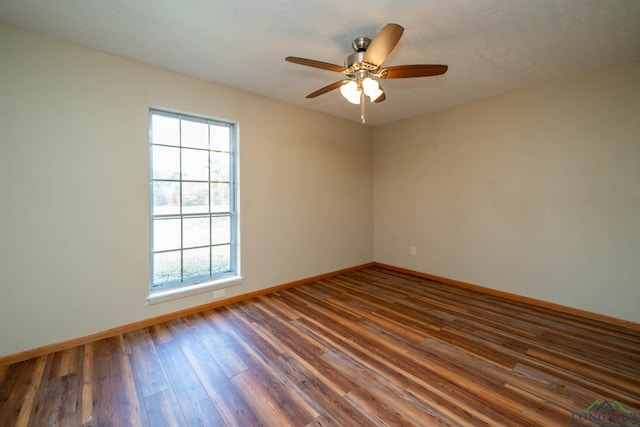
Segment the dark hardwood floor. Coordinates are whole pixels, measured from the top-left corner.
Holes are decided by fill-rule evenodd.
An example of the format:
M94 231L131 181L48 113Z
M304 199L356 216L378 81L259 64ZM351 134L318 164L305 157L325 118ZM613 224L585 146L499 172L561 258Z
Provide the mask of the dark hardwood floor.
M595 401L617 402L629 417L640 412L640 332L507 300L374 267L304 285L0 368L0 426L212 426L351 426L460 425L568 426Z

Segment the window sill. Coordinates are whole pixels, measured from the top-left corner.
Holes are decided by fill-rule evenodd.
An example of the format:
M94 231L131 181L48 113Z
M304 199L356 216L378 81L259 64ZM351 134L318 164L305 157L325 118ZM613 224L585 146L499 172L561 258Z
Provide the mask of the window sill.
M146 305L153 305L177 299L200 294L220 289L224 289L241 284L243 280L243 276L231 275L219 279L182 287L164 290L153 291L146 297Z

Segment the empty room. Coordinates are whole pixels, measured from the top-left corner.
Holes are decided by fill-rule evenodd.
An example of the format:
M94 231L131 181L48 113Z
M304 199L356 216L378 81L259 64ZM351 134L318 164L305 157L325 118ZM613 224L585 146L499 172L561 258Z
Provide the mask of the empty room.
M0 426L640 426L640 2L633 0L269 1L90 1L0 0Z

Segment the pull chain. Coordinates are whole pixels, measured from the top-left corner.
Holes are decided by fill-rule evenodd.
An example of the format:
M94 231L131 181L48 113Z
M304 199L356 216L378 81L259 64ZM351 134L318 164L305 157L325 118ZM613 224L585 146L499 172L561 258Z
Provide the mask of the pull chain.
M365 96L364 91L362 91L360 92L360 96L361 116L361 120L362 124L365 124Z

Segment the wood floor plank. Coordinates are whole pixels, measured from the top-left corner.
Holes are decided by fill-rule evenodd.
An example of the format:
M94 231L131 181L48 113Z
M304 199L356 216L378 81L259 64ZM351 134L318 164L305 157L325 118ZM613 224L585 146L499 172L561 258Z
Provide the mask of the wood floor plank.
M336 392L335 388L331 386L330 379L333 375L323 375L319 378L315 372L309 370L306 366L302 365L300 360L294 357L286 354L274 361L285 377L290 382L303 392L309 403L314 405L317 411L321 412L320 416L316 418L316 424L320 422L320 419L325 420L339 421L344 425L348 422L354 425L367 425L367 418L356 408L351 405L344 399L345 393ZM349 387L350 391L353 386Z
M301 420L306 420L303 424L308 423L319 415L314 405L312 404L301 395L300 390L289 381L284 373L280 370L274 369L275 361L281 357L281 355L266 361L260 354L255 353L255 349L245 341L241 341L241 345L243 345L252 361L251 368L233 377L231 380L235 382L237 378L242 377L238 381L250 383L252 387L261 390L269 390L269 399L264 399L262 403L277 402L279 416L294 422L301 422ZM244 394L245 399L251 404L251 399ZM245 394L245 389L240 392ZM268 403L272 405L275 403Z
M135 380L141 390L143 397L147 397L170 388L171 386L164 372L162 364L149 334L145 329L142 329L125 334L125 338L128 342L132 350L130 357L136 378Z
M92 398L90 404L89 412L86 417L90 420L95 420L99 423L116 412L113 405L117 400L118 385L115 380L117 374L114 369L113 359L118 347L114 337L89 344L92 362L89 374L90 382L87 384Z
M279 384L277 380L265 372L254 372L254 370L248 370L235 376L232 381L251 407L262 425L275 427L286 426L304 425L309 423L319 415L313 411L308 411L301 407L295 402L289 400L289 395L283 392L284 388L284 384Z
M214 356L205 345L199 345L195 343L184 348L185 355L203 386L207 394L215 406L224 425L241 427L248 426L259 425L259 421L233 383L228 377L226 371L219 365Z
M125 424L142 425L141 409L135 389L133 375L131 371L129 356L125 350L124 337L120 335L88 344L91 350L85 351L84 358L91 358L90 372L86 372L87 376L83 378L81 391L82 395L78 405L81 409L82 418L90 421L94 420L99 424L104 423L104 420L114 418Z
M188 426L223 426L224 424L221 418L190 363L183 351L181 346L175 341L164 342L156 345L159 356L164 366L171 368L165 370Z
M96 356L94 351L95 343L89 343L82 346L84 355L81 371L82 379L80 410L80 418L82 425L89 425L94 419L94 409L95 403L93 391L94 377L94 369L93 371L94 360Z
M476 426L571 426L573 412L586 409L595 400L621 403L632 414L640 413L640 332L631 329L445 284L378 267L370 267L209 310L0 368L0 427L69 425L85 427L135 425L155 427L192 426Z
M143 418L147 418L141 406L132 368L130 355L126 349L126 342L123 335L118 335L121 352L118 353L117 361L120 365L116 367L118 375L115 377L118 390L117 394L119 403L118 408L119 414L117 418L122 420L129 425L144 425Z
M144 402L149 422L149 427L162 426L184 426L188 425L187 421L184 416L174 392L172 388L168 388L144 397Z
M5 413L3 418L9 423L15 414L15 420L14 424L16 427L21 426L28 426L34 418L33 414L35 410L34 407L36 404L36 394L42 382L47 362L51 358L43 356L32 360L33 364L24 364L31 372L31 376L26 383L22 383L20 393L15 393L14 396L21 397L22 401L17 401L14 403L19 404L19 408L12 415L10 409Z
M38 389L33 402L33 411L29 422L33 425L62 425L67 422L70 425L76 425L80 424L79 416L80 394L81 387L79 375L71 373L66 375L59 375L60 371L54 373L55 357L48 359L49 369L44 373L48 378ZM62 357L61 352L54 355Z
M381 375L373 372L364 365L340 352L331 352L324 355L332 364L335 368L354 379L357 386L369 391L378 399L395 408L396 411L416 425L426 424L433 425L450 425L455 424L448 417L406 391L403 387Z
M345 396L345 399L361 410L374 426L405 426L409 427L414 425L411 421L398 414L394 408L379 400L375 395L360 387L358 385Z

